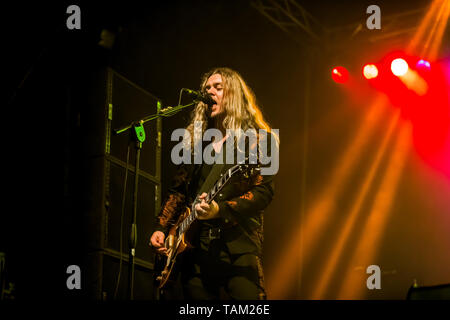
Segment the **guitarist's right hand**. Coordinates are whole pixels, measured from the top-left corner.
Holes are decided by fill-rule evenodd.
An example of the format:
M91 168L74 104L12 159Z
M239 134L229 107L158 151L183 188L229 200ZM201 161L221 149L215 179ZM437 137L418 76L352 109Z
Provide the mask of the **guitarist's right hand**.
M165 236L163 232L159 231L155 231L151 236L149 245L154 248L157 252L158 253L163 254L167 254L167 249L164 242L165 240Z

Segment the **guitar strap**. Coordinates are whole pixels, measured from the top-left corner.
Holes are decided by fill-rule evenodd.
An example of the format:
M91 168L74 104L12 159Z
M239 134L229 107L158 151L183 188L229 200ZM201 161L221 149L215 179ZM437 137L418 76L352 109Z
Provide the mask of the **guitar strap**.
M221 164L215 163L212 168L208 176L205 180L200 189L199 195L203 193L203 192L207 192L211 190L211 189L217 181L221 173L222 173L234 166L234 164ZM250 235L243 227L239 222L238 225L239 228L247 238L255 244L255 246L259 246ZM226 158L226 151L225 153L226 147L224 142L221 152L218 157L223 156L224 161ZM223 151L223 155L221 154Z
M200 187L198 195L202 194L201 193L210 191L219 178L221 173L227 170L233 166L233 164L215 163L212 168L210 172L201 187ZM226 159L226 156L225 152L226 148L224 143L222 146L222 151L218 154L218 158Z

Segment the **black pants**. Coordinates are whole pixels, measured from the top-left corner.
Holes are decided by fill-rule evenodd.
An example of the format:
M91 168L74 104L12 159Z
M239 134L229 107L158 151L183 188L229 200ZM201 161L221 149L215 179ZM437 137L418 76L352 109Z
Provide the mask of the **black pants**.
M262 271L261 262L255 254L251 253L235 254L237 255L230 254L224 242L219 239L208 241L208 246L202 245L198 248L185 252L183 257L181 278L183 289L184 298L190 300L222 300L226 299L247 300L256 300L265 299L266 296L262 280Z

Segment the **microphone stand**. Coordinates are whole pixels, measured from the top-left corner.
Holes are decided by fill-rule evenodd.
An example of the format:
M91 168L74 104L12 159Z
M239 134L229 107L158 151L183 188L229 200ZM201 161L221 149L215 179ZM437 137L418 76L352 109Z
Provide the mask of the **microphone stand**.
M158 118L159 117L169 117L185 108L195 105L199 101L195 100L193 102L186 105L179 105L175 107L167 107L161 110L160 110L160 103L158 100L158 111L156 114L150 115L140 120L134 121L127 125L113 130L114 134L118 135L130 130L130 138L135 144L136 155L135 160L135 172L132 207L132 219L129 242L129 249L128 288L128 299L133 301L134 283L135 257L137 238L137 226L136 222L137 212L138 186L140 155L143 145L142 145L145 140L145 131L143 125L147 122Z

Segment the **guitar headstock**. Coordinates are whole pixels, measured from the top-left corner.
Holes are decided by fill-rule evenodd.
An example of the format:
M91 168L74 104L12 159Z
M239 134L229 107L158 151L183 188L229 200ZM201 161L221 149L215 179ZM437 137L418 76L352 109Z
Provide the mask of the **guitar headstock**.
M247 164L238 164L240 173L244 178L248 179L260 174L261 169L260 169L259 165Z
M235 187L239 189L243 187L246 188L258 179L261 170L259 164L254 164L243 163L235 165L221 174L219 179L214 186L208 193L206 200L208 202L214 199L215 195L219 193L223 186L231 180L237 186ZM197 199L193 202L193 209L195 205L197 200Z
M240 176L246 179L252 178L260 174L261 169L259 163L249 163L249 157L246 157L242 163L239 163L232 167L231 170L232 173L239 173L239 177Z

